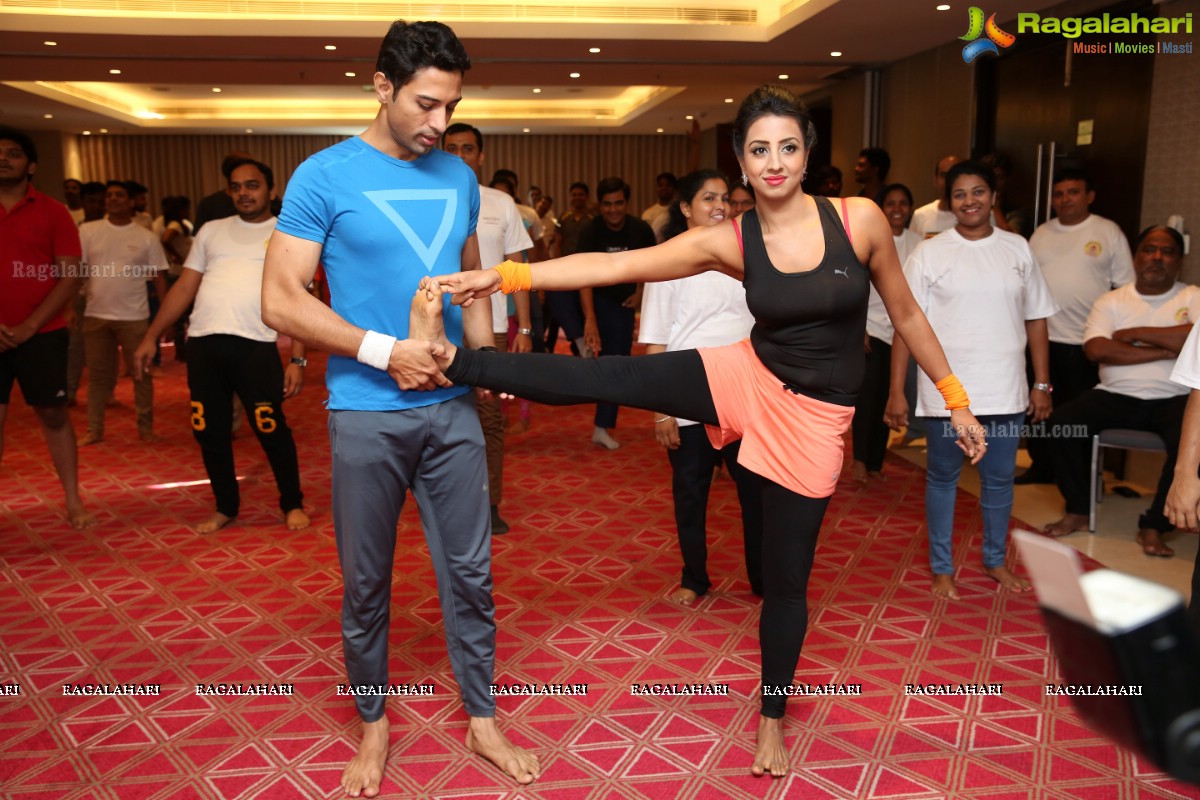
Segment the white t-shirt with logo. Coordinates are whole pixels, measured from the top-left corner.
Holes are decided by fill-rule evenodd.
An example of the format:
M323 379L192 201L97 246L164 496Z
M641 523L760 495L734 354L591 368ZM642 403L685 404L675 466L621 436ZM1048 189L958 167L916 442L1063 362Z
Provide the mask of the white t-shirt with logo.
M275 342L278 334L263 323L261 308L263 269L267 246L277 222L275 216L258 223L248 223L236 216L206 222L197 235L183 267L200 273L202 277L190 318L188 334L191 338L219 334L233 335L256 341Z
M1058 310L1027 242L1021 236L996 229L982 240L966 240L953 228L919 244L906 263L904 272L916 301L926 315L945 352L951 368L967 392L975 415L1013 414L1026 410L1028 403L1028 388L1025 369L1026 321L1049 317ZM948 417L944 399L924 371L918 373L917 416Z
M1197 333L1200 327L1194 325L1188 336L1183 348L1177 358L1171 373L1171 380L1191 389L1200 389L1200 337Z
M87 300L85 316L114 321L148 320L150 315L146 284L160 272L166 275L169 265L160 240L148 230L135 223L117 226L105 219L85 223L79 227L83 263L87 277Z
M1118 226L1110 220L1092 214L1080 223L1068 227L1055 218L1038 227L1029 242L1055 299L1061 310L1048 320L1050 341L1072 345L1082 345L1084 341L1084 328L1095 300L1107 292L1133 282L1134 274L1128 242Z
M480 210L476 230L483 269L489 269L503 262L507 254L524 252L533 246L522 216L512 197L505 192L480 185ZM497 291L491 296L493 333L507 333L508 325L507 296Z
M1096 338L1111 338L1114 331L1134 327L1169 327L1193 323L1200 318L1200 288L1177 281L1171 289L1161 295L1144 295L1137 292L1133 283L1104 294L1096 301L1086 323L1084 341ZM1128 365L1099 365L1099 389L1144 400L1164 399L1187 393L1187 389L1172 380L1172 371L1179 359L1161 359L1152 362Z

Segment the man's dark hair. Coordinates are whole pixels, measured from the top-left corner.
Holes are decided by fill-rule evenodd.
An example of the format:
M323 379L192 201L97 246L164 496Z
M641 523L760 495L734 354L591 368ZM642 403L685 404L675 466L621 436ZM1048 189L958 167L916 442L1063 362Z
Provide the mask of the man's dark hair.
M124 190L129 197L133 197L134 193L131 186L131 182L127 181L114 180L110 180L105 183L106 189L116 186Z
M578 188L583 190L585 194L590 196L590 189L589 185L585 182L581 181L576 181L569 186L569 192L573 191Z
M622 192L627 201L630 196L630 186L621 177L608 177L603 179L598 183L597 190L597 197L602 199L605 195L617 192Z
M445 141L445 137L468 132L473 133L478 150L482 153L484 148L482 132L475 127L466 123L459 122L451 124L445 131L443 135L443 142Z
M506 177L502 176L494 176L489 184L489 188L499 189L515 199L516 188L512 181Z
M148 193L148 188L136 180L130 180L125 182L128 190L131 197L134 196Z
M228 182L233 169L237 166L237 162L241 162L247 160L253 160L253 156L244 152L234 152L226 155L223 159L221 165L221 172L226 182Z
M407 84L419 70L430 67L447 72L465 73L471 66L470 58L461 42L449 27L439 22L427 21L409 23L398 19L392 24L381 45L376 64L376 71L384 74L393 86L393 99L401 87Z
M263 163L251 158L239 158L233 160L226 178L227 182L231 180L233 171L242 166L247 165L252 165L261 172L265 179L268 189L273 189L275 185L273 171L270 167Z
M519 185L519 179L517 174L513 170L501 168L496 170L492 176L492 181L501 180L507 181L513 185L514 189Z
M24 133L16 129L9 126L0 126L0 140L8 140L14 142L23 152L25 156L30 163L37 163L38 159L37 149L32 139Z
M890 156L885 149L877 147L871 147L860 150L860 156L866 158L867 162L876 168L881 182L886 180L890 168L891 162Z
M66 185L71 183L78 184L82 189L82 181L76 178L67 178L62 182L65 190Z
M1183 235L1177 230L1171 227L1163 225L1154 225L1146 228L1140 232L1134 244L1133 249L1135 252L1149 235L1156 232L1165 232L1173 239L1181 256L1185 248L1185 241Z
M679 180L672 172L663 172L656 176L655 182L665 179L677 192L679 188Z
M105 183L97 181L90 181L82 184L80 192L80 198L97 195L104 195L107 187Z
M1052 186L1061 182L1068 181L1081 181L1085 183L1085 190L1089 192L1094 190L1093 182L1089 173L1085 169L1074 167L1060 169L1054 176Z

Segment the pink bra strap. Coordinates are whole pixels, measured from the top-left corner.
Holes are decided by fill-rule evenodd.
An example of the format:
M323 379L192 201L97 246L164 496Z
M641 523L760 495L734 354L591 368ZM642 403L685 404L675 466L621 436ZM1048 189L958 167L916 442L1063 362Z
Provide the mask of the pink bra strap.
M745 257L742 233L735 216L729 219L733 225L738 242L739 250L743 258Z
M848 241L852 245L853 241L849 223L847 203L846 198L841 197L842 219L847 237Z

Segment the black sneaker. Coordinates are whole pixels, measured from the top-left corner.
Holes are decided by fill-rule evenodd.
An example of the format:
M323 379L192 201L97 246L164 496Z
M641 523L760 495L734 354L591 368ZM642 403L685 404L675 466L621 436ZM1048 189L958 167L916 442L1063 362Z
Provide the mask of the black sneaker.
M493 535L502 535L508 532L510 528L508 524L500 516L497 505L490 506L491 518L491 529Z

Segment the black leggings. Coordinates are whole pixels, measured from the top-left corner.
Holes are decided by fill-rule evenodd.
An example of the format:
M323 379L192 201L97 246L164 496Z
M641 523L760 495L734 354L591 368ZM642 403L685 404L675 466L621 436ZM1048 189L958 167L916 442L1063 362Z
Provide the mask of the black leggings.
M445 374L452 382L505 392L548 405L568 405L605 401L716 425L718 421L702 360L696 350L675 351L650 356L579 359L553 355L492 353L460 349ZM807 591L819 530L830 498L810 498L763 479L763 603L759 628L763 686L762 715L773 718L782 718L807 628Z

